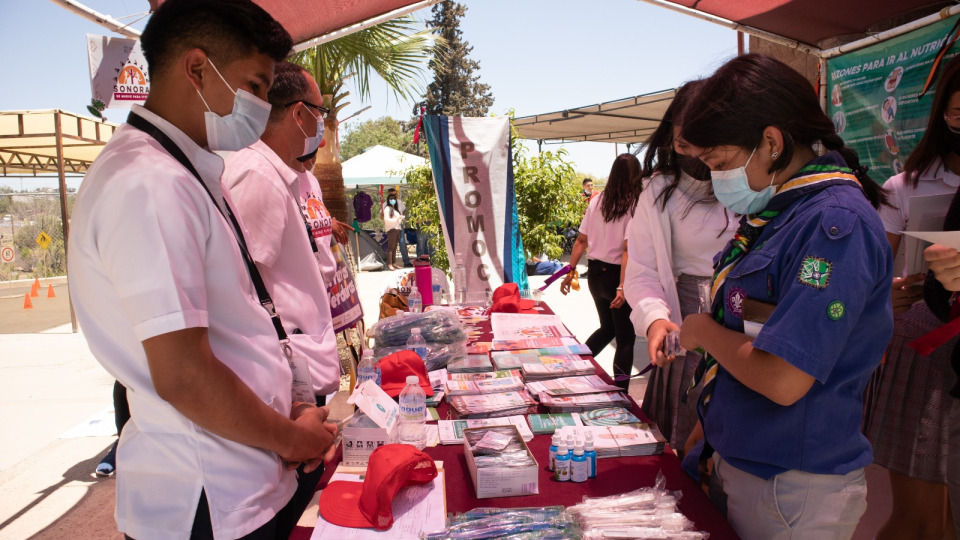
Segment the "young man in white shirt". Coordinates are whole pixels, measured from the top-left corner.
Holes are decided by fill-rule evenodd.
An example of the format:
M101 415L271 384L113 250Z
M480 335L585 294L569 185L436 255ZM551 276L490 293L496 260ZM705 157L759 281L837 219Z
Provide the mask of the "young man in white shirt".
M300 183L297 158L317 151L323 132L323 120L328 111L320 105L322 98L317 84L301 66L283 61L275 69L274 82L266 97L273 107L268 122L260 141L228 157L221 183L232 199L237 217L244 229L249 250L261 273L291 341L295 353L306 359L318 403L327 395L337 391L340 383L339 357L336 337L333 330L329 299L318 259L307 232L307 223L299 205ZM323 247L329 257L329 243Z
M327 409L291 401L292 375L267 310L260 304L228 214L229 197L221 193L219 179L224 165L214 150L237 150L254 142L262 131L269 105L262 102L272 81L275 63L290 53L292 38L271 16L249 0L166 0L154 13L140 39L149 68L152 88L144 107L134 107L126 125L121 126L90 169L77 196L69 242L69 281L72 298L91 351L110 373L127 388L132 417L122 432L117 458L117 520L120 531L133 538L286 538L307 502L293 497L298 483L293 467L305 462L312 471L325 456L332 456L335 425L326 422Z

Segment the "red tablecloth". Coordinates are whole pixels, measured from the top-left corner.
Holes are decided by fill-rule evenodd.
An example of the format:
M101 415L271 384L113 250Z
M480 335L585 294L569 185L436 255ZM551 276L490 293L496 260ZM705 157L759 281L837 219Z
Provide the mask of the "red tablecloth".
M658 472L662 472L666 481L665 489L683 492L679 504L680 511L695 523L698 530L709 531L711 540L737 539L735 532L712 504L693 479L682 472L678 458L669 449L659 456L607 458L597 460L597 477L583 483L557 482L546 467L551 439L550 435L538 435L527 444L540 466L539 494L526 496L478 499L464 458L462 445L439 445L424 451L444 464L447 512L462 512L477 507L538 507L556 505L569 506L581 502L584 497L598 497L618 494L654 484ZM297 527L291 536L291 540L308 540L312 532L311 528ZM325 487L336 466L331 464L321 479L318 489ZM439 418L446 418L450 407L445 401L438 408ZM631 398L631 411L641 419L646 418ZM482 326L486 331L478 341L490 341L489 322ZM612 384L610 377L594 362L598 374ZM340 463L339 450L333 463ZM553 313L543 304L545 313ZM540 412L548 412L542 407Z

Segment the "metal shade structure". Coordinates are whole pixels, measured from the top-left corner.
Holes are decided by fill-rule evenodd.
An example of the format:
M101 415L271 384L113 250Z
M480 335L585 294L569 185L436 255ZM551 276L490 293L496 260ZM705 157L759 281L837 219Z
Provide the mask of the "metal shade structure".
M584 141L638 144L647 139L658 126L675 93L675 89L671 89L623 99L549 113L529 116L514 119L512 124L522 138L543 141L565 142Z
M36 176L41 174L78 175L85 173L118 126L113 124L55 109L26 111L0 111L0 176Z

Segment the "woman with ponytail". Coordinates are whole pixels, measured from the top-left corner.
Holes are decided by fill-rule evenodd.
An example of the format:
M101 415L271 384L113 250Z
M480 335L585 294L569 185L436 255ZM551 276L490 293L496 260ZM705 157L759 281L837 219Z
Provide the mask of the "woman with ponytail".
M766 56L750 54L733 59L706 80L684 110L680 133L710 170L715 197L730 211L744 215L737 232L718 257L712 283L712 312L689 315L680 328L680 344L687 350L701 349L706 353L694 376L703 387L697 404L705 440L702 458L713 457L712 493L743 540L773 540L793 538L850 539L867 505L864 467L872 462L871 446L860 430L864 390L891 336L893 324L890 296L893 258L876 207L886 202L886 194L861 168L855 152L844 146L809 82L787 65Z

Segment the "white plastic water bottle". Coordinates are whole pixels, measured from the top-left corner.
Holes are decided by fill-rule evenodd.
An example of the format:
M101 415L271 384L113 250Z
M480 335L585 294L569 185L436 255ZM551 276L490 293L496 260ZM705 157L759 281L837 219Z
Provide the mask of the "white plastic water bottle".
M428 354L428 351L425 339L422 337L420 328L413 328L410 330L411 334L406 343L406 348L415 352L419 355L422 360L426 363L426 359Z
M422 312L423 305L422 296L419 292L414 286L408 296L408 309L410 313L418 313Z
M406 385L401 392L399 398L400 413L399 432L399 442L403 444L410 444L421 450L425 447L425 427L426 399L425 394L419 385L419 378L415 375L408 375L406 379Z
M357 368L357 386L368 380L373 380L379 387L380 383L380 379L379 366L375 359L372 349L365 349Z
M455 291L455 304L462 304L466 303L466 295L467 287L466 270L463 261L463 255L460 253L456 253L456 264L453 275L453 279Z

